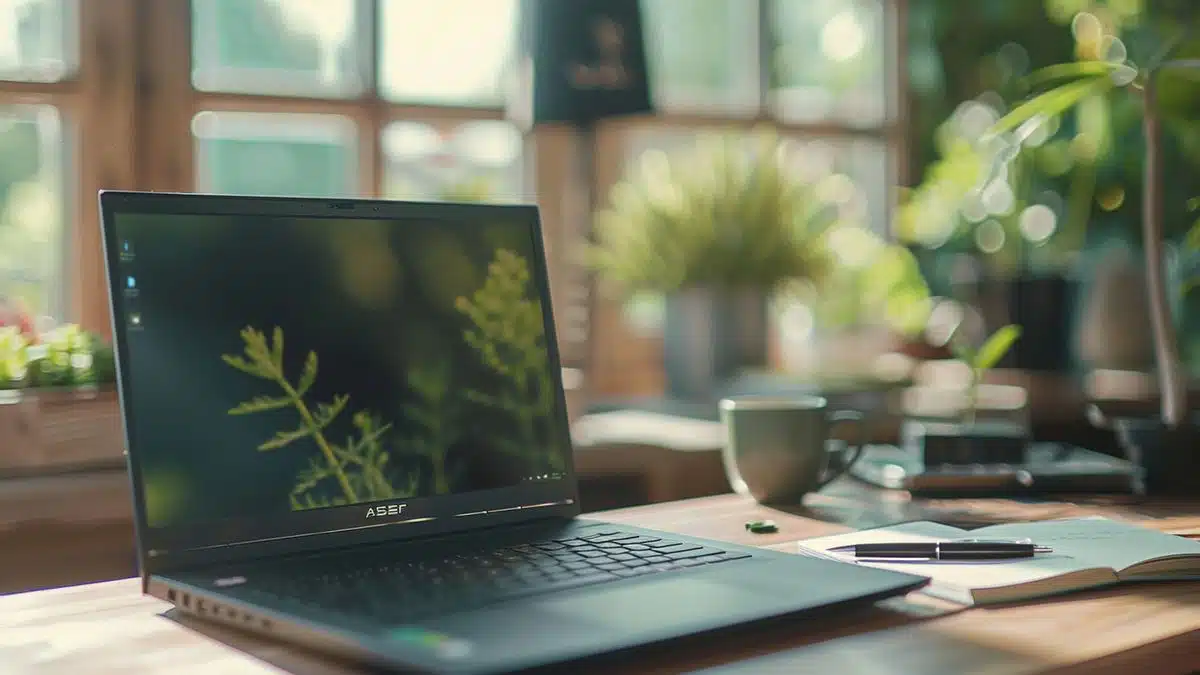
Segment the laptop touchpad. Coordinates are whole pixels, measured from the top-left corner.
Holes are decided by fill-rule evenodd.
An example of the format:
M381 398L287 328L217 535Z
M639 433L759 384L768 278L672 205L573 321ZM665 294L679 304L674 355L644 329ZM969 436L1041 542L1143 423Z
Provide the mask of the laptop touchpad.
M535 603L539 610L545 610L557 615L585 618L593 622L600 621L609 627L618 627L626 631L639 634L653 632L655 628L677 627L684 623L702 625L710 623L714 617L734 618L741 610L758 611L762 609L763 595L735 585L692 578L679 578L616 588L599 588L592 592L540 599Z

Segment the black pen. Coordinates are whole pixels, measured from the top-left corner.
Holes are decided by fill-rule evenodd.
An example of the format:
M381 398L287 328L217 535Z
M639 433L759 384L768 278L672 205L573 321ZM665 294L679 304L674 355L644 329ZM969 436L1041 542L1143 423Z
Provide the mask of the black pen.
M903 560L912 561L951 561L994 560L1032 557L1037 553L1047 553L1053 551L1049 547L1041 546L1030 543L973 541L969 542L951 542L913 543L871 543L836 547L828 550L834 553L851 554L857 559Z

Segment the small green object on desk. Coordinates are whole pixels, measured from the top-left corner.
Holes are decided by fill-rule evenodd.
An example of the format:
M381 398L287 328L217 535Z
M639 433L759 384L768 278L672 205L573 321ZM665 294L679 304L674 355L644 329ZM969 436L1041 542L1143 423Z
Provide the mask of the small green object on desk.
M774 533L778 531L778 528L774 521L768 520L763 520L759 521L750 521L745 524L746 529L751 532L757 534L763 534Z

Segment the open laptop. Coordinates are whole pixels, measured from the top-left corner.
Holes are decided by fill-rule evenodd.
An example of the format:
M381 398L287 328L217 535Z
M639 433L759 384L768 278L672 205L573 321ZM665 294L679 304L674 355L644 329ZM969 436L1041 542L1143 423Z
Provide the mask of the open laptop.
M100 201L143 590L187 613L379 666L437 673L497 673L548 665L817 608L896 595L924 585L920 577L578 518L579 508L537 207L119 192L102 192Z

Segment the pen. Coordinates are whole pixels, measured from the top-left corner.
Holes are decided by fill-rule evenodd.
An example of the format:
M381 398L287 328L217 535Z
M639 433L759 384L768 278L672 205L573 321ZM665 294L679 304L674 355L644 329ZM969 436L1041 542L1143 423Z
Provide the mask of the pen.
M921 561L951 561L994 560L1032 557L1037 553L1051 552L1051 548L1030 543L973 541L971 542L952 542L916 543L871 543L837 547L829 550L835 553L851 554L857 559L879 559Z

